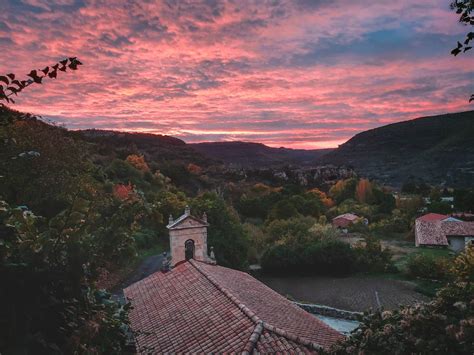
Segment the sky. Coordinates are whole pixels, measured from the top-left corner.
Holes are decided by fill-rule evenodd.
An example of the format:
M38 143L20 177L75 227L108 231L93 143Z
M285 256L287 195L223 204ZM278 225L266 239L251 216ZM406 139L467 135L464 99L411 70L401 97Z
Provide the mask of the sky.
M418 117L474 109L467 101L474 88L474 53L453 57L450 52L458 40L463 40L469 29L458 22L458 16L449 9L449 0L381 0L377 1L319 0L215 0L197 1L185 0L141 1L109 0L0 0L0 74L12 72L23 78L31 69L42 68L68 56L77 56L84 64L77 72L59 73L57 80L45 80L44 85L31 85L18 97L14 109L37 114L72 129L96 128L172 135L189 142L241 140L259 142L272 146L310 149L336 147L361 131L391 123Z

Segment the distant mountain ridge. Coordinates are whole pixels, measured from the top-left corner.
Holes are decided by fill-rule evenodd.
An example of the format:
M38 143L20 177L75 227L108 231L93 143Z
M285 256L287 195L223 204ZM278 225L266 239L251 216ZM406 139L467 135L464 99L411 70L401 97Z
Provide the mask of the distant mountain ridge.
M384 184L398 187L410 179L423 180L429 183L460 187L474 187L474 111L463 112L420 118L391 124L359 133L335 149L322 149L310 150L283 148L272 148L260 143L244 142L215 142L188 144L181 140L170 136L141 133L130 133L115 131L91 130L80 131L87 140L104 143L104 150L108 144L120 146L127 152L133 151L142 152L152 160L162 165L171 162L185 165L192 163L205 167L221 163L229 167L252 169L273 169L277 171L286 166L297 168L312 168L329 165L354 169L358 175L374 179Z
M317 149L313 150L293 149L281 147L277 148L270 147L260 143L236 141L230 142L212 142L189 144L188 145L200 153L212 159L221 161L228 165L239 166L246 168L271 167L276 167L288 165L305 166L315 166L318 159L334 149Z
M400 185L409 179L419 179L436 184L445 184L449 186L474 186L474 111L462 112L414 119L384 126L359 133L336 149L318 159L319 164L332 164L353 167L358 174L375 179L387 184Z

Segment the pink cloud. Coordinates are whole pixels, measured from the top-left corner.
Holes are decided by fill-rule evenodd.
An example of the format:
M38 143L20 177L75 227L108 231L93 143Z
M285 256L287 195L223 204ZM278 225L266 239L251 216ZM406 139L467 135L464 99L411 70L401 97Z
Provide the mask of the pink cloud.
M407 0L392 2L339 2L309 6L303 2L285 1L275 4L217 1L214 6L207 2L145 3L129 4L123 1L85 1L83 5L70 1L29 0L22 3L9 0L0 16L0 72L26 73L36 65L51 64L63 57L77 55L85 64L76 72L63 75L55 81L48 80L43 86L29 87L17 101L15 108L49 117L73 129L94 127L175 135L189 141L216 140L245 140L260 141L270 145L310 148L336 146L358 132L388 123L429 115L470 109L467 99L472 90L473 69L469 55L454 57L448 55L457 38L462 38L464 30L446 4L430 0L415 3Z

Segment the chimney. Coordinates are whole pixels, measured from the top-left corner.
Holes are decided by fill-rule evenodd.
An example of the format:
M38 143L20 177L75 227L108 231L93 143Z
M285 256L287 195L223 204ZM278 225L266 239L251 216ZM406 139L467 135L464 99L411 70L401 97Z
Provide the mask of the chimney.
M205 211L202 216L202 220L207 223L207 215Z
M185 208L185 215L189 216L190 214L190 208L187 204Z
M170 214L169 217L169 225L171 225L174 221L172 214Z

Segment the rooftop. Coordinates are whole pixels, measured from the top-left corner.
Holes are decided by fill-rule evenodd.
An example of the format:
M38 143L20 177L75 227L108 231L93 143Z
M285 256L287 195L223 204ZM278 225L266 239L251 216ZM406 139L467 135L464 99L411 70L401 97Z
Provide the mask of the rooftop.
M474 222L466 222L446 217L444 220L427 220L423 219L424 216L417 219L415 223L415 236L417 245L433 245L448 246L448 236L474 236Z
M350 213L347 213L343 214L336 216L333 220L342 218L353 221L358 219L359 217L357 215Z
M191 260L179 264L170 272L158 272L132 285L124 290L125 296L131 299L133 307L129 316L132 328L136 333L137 352L241 352L245 353L262 352L285 352L314 353L322 347L326 348L344 337L339 333L246 273L224 267Z
M429 213L417 218L417 220L424 221L440 221L445 219L449 217L449 216L443 214L433 213Z

